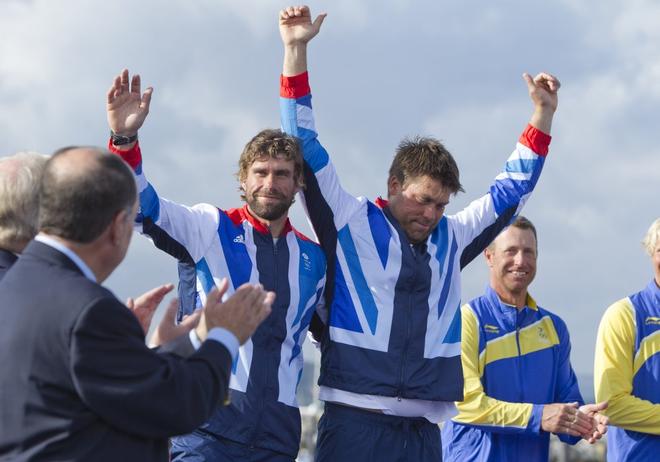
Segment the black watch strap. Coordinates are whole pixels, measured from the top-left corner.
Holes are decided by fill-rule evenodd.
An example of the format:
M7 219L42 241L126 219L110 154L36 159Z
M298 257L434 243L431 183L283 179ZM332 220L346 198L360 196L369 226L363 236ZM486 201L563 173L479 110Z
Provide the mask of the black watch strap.
M110 132L112 144L115 146L125 145L133 142L137 140L139 138L138 137L137 133L131 136L127 136L116 134L112 131Z

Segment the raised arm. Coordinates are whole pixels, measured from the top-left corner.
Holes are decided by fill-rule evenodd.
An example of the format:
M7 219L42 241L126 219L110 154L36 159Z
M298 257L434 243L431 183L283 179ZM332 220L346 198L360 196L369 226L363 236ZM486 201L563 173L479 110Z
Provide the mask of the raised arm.
M180 260L195 263L200 259L214 237L218 224L218 210L214 207L202 204L191 208L168 201L159 197L154 188L147 180L142 165L142 155L137 136L148 115L153 88L149 87L141 94L141 82L138 74L129 79L129 71L125 68L114 80L107 94L106 107L108 123L111 130L111 137L108 147L110 151L122 157L131 167L135 173L139 194L139 212L136 220L138 231L151 237L158 247L174 256Z
M558 104L559 81L551 74L541 73L533 78L527 74L523 74L534 109L528 125L519 138L514 150L507 160L502 171L495 178L487 194L474 201L467 207L451 218L460 224L457 228L461 246L461 269L465 266L484 250L487 245L519 214L535 187L540 176L549 149L552 120Z
M311 18L311 12L307 6L295 7L291 6L280 11L279 20L279 28L284 47L283 76L288 77L295 76L307 72L307 45L309 41L319 33L322 24L326 16L326 13L320 14L312 23Z
M284 49L284 60L280 91L280 110L282 130L300 139L306 164L306 188L303 196L305 208L319 238L323 242L325 230L330 227L341 229L349 220L356 209L362 202L346 192L342 187L327 152L318 140L318 135L315 127L307 69L307 46L310 40L317 35L326 15L321 13L312 23L312 17L308 6L286 8L279 13L279 27Z

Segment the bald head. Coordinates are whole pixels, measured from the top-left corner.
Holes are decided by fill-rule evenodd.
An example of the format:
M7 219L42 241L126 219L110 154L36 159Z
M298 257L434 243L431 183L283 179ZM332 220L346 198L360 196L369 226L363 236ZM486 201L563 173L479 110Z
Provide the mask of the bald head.
M88 243L100 236L120 210L131 210L136 200L136 187L133 173L121 158L96 147L68 147L56 151L46 165L41 186L40 195L41 208L39 215L40 230L67 240L79 243Z
M25 245L36 235L39 203L39 185L47 157L36 153L24 152L0 159L0 247L20 253Z

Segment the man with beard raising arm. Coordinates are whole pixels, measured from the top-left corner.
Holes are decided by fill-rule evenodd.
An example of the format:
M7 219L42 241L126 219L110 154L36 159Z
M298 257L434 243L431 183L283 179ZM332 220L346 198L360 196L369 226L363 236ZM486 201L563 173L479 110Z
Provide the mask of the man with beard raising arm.
M328 259L328 326L321 344L320 398L325 401L325 412L319 424L317 461L415 460L436 462L442 459L438 423L454 415L454 402L463 399L463 379L460 354L460 273L519 212L536 185L548 151L551 124L558 101L559 80L549 74L523 75L535 110L503 170L492 183L488 192L455 215L443 215L452 195L462 190L456 161L440 142L430 137L402 141L387 176L387 200L380 198L373 202L344 191L327 151L319 142L314 123L307 69L307 43L318 33L325 14L313 21L308 7L290 7L280 12L279 23L284 49L283 74L281 80L281 114L283 130L301 139L307 174L305 200L310 218Z
M179 259L181 315L188 314L203 304L209 291L225 276L230 280L229 294L245 282L258 283L277 294L271 314L242 348L232 369L230 403L193 433L172 440L172 460L250 460L293 461L298 453L300 438L300 417L296 399L296 389L303 365L302 346L312 316L320 300L325 278L325 258L319 247L292 228L287 215L296 193L303 185L301 152L296 139L276 130L264 130L249 141L240 157L238 177L245 205L241 208L223 209L207 204L186 207L161 198L145 177L137 134L147 115L152 92L150 87L141 95L139 75L134 75L129 86L129 73L125 69L114 81L107 95L107 116L112 133L109 148L124 159L134 170L139 192L138 230L152 239L158 248Z

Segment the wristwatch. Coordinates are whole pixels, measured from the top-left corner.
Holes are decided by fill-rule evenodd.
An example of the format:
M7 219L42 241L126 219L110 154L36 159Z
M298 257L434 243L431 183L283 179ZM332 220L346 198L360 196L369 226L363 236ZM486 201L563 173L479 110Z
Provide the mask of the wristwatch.
M138 137L137 133L131 136L126 136L117 134L111 131L110 133L111 137L111 141L114 146L126 145L135 141L139 138Z

